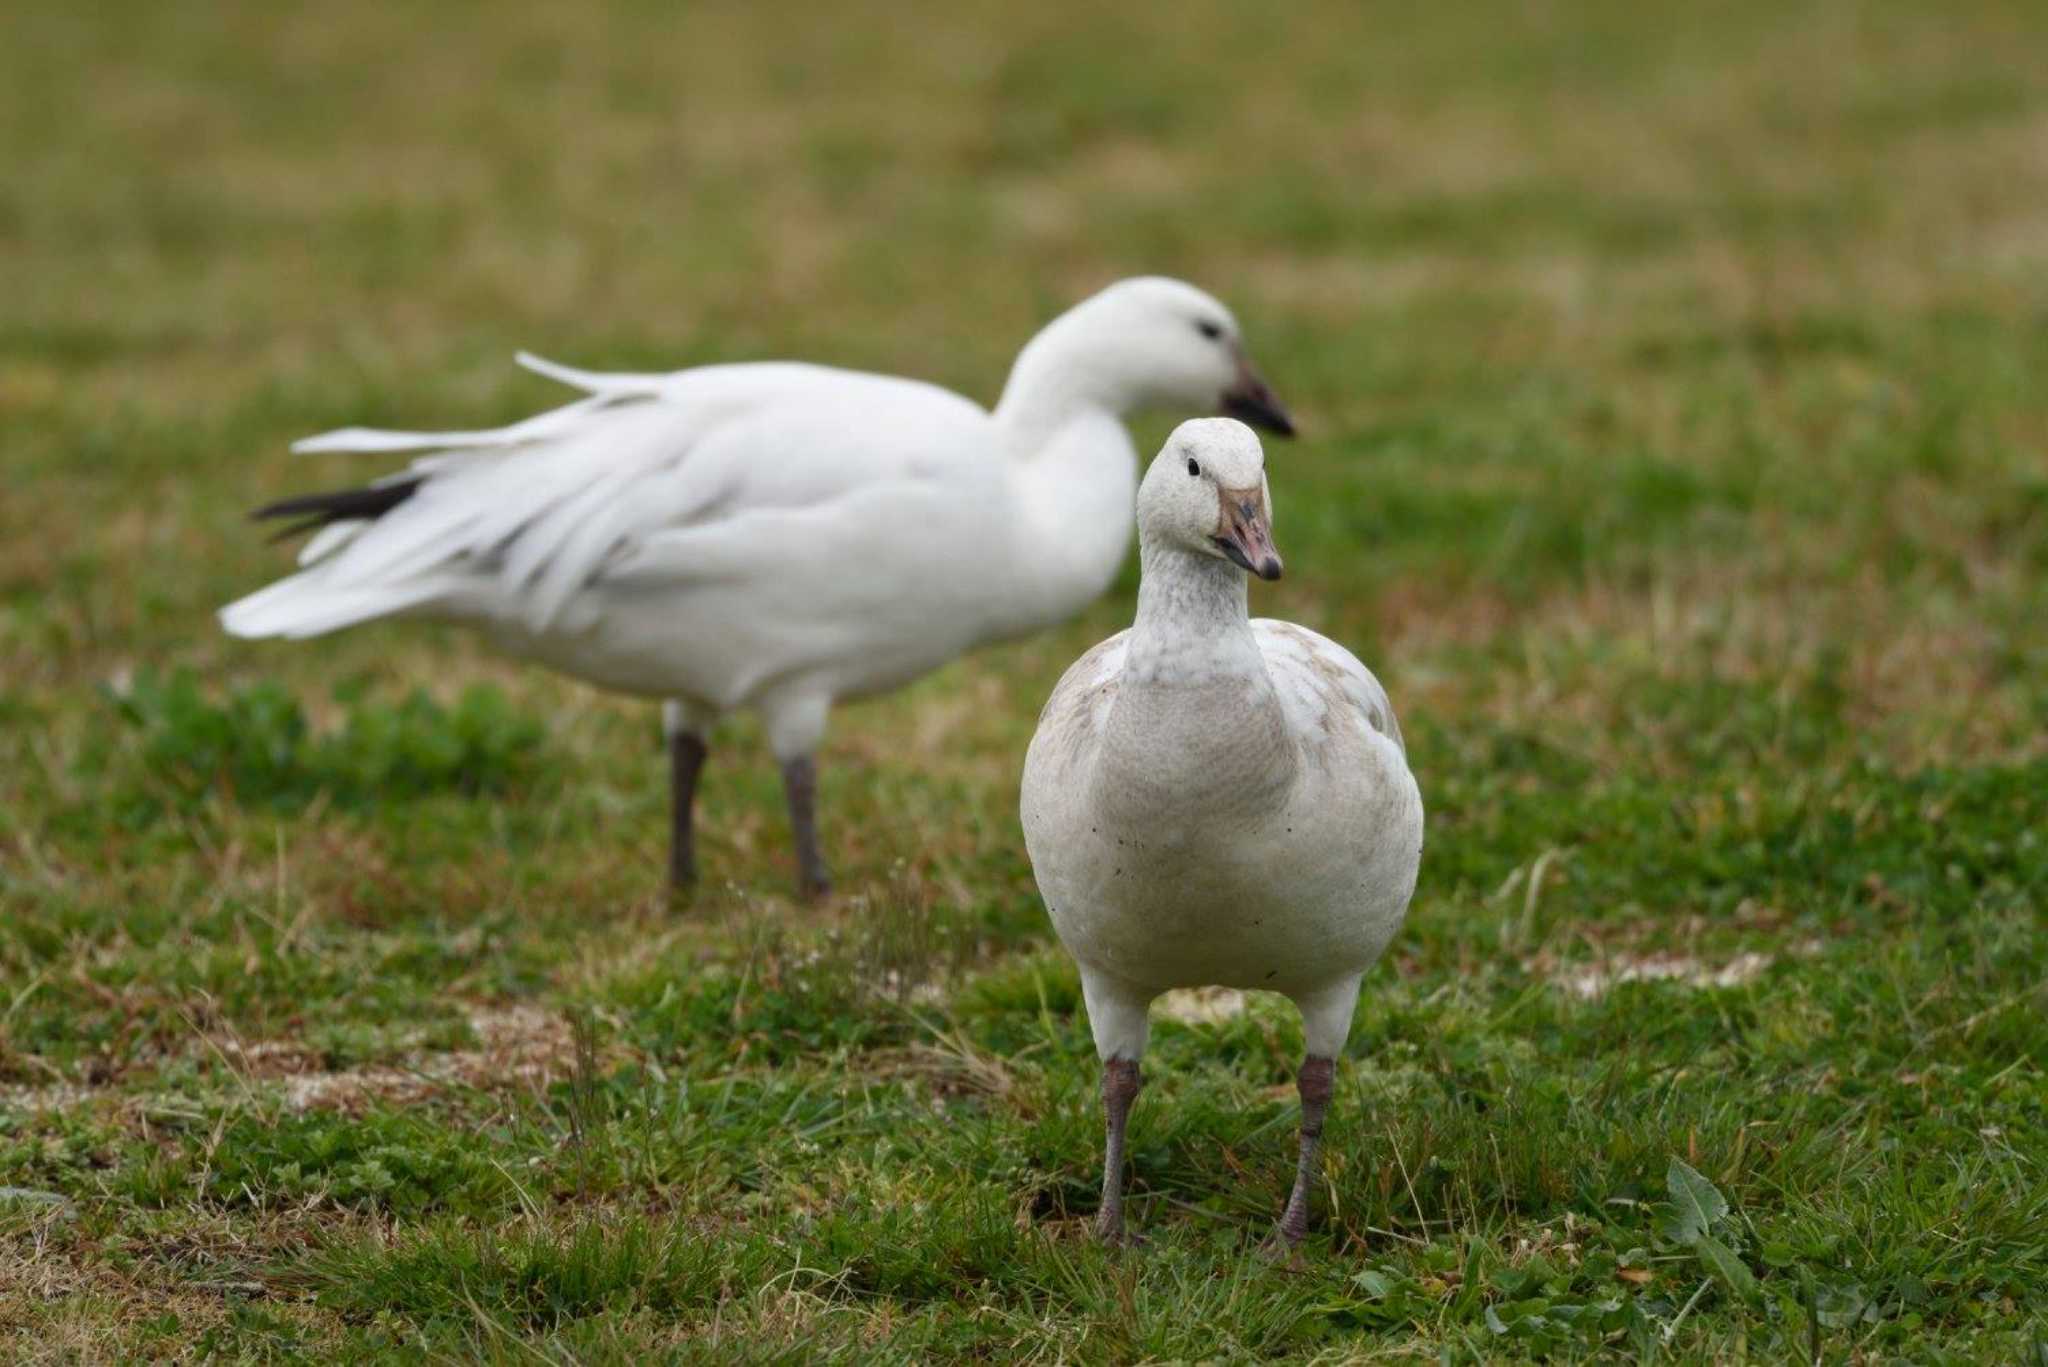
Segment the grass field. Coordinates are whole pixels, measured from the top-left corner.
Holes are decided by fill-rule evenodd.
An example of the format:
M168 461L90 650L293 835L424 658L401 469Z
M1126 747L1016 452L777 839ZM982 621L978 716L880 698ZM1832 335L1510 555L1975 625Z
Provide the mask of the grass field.
M0 1352L0 1357L1001 1358L1116 1360L1195 1357L2048 1361L2048 8L2035 3L1417 6L845 6L281 6L32 6L9 14L0 56ZM1015 781L1038 706L1068 660L1130 618L1135 570L1082 620L839 715L824 758L823 817L843 894L821 910L787 901L792 874L774 769L746 724L721 737L706 782L706 890L681 914L659 898L666 797L655 713L501 661L452 631L388 626L294 647L226 640L211 611L285 567L246 509L383 468L284 452L290 438L348 422L489 426L560 398L508 364L519 345L600 369L787 354L931 377L991 400L1019 343L1057 309L1117 275L1156 269L1195 279L1233 303L1305 438L1269 449L1286 578L1253 604L1339 637L1377 667L1399 706L1432 824L1410 925L1368 982L1331 1114L1328 1174L1301 1269L1255 1257L1292 1173L1298 1024L1283 1002L1192 999L1160 1023L1132 1130L1134 1217L1152 1246L1120 1257L1089 1241L1102 1136L1076 979L1042 919L1015 819Z

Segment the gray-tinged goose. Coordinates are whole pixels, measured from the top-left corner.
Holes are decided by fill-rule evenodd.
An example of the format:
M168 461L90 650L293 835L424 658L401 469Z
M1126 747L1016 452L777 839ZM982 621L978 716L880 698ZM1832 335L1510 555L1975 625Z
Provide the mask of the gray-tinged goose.
M1098 1233L1121 1241L1124 1124L1138 1089L1151 1000L1171 988L1212 984L1283 993L1300 1008L1308 1054L1297 1078L1303 1118L1296 1181L1279 1220L1275 1247L1290 1248L1303 1239L1335 1059L1347 1036L1363 976L1399 929L1416 882L1423 835L1423 808L1388 697L1371 672L1339 644L1291 623L1247 617L1247 575L1280 578L1262 452L1256 435L1237 421L1210 419L1182 423L1149 468L1137 497L1142 580L1134 626L1090 650L1066 672L1045 707L1025 763L1021 807L1028 854L1055 929L1079 965L1089 1021L1102 1064L1107 1148Z

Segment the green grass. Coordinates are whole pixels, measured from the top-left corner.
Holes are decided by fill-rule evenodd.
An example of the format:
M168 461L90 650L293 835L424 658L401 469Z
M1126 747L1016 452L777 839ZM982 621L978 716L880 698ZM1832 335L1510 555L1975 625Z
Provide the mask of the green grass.
M2048 11L2035 4L1744 4L1674 14L1644 5L1241 8L861 7L791 19L761 7L57 7L12 17L0 76L0 1354L12 1359L219 1358L1371 1358L2043 1361L2048 1335L2048 634ZM1068 660L1129 619L1135 573L1072 627L976 657L835 722L822 811L845 895L825 909L795 907L777 782L748 722L720 736L706 781L705 892L681 915L658 897L666 800L656 718L426 627L380 627L297 647L226 640L210 612L286 566L245 510L382 467L285 454L290 438L348 422L486 426L558 397L508 364L519 345L599 368L791 354L932 377L988 399L1034 326L1102 281L1146 269L1187 275L1230 300L1306 436L1269 451L1287 578L1256 605L1339 636L1377 666L1399 705L1431 821L1409 927L1368 983L1338 1086L1312 1239L1297 1270L1255 1256L1291 1174L1299 1025L1282 1002L1160 1022L1132 1132L1134 1257L1091 1243L1101 1133L1079 988L1039 909L1014 817L1017 770L1039 703Z

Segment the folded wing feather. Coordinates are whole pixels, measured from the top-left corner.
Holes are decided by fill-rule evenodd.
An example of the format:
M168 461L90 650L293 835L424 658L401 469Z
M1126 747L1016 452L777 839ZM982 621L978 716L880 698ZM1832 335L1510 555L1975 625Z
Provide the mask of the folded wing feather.
M987 412L950 392L918 383L788 362L708 367L666 375L598 375L521 355L527 368L585 390L588 397L504 428L443 434L347 428L295 444L298 451L421 452L406 470L384 478L420 480L412 496L373 520L340 521L321 529L301 555L301 572L227 607L221 615L227 629L240 635L311 635L451 598L484 596L531 631L545 632L576 594L641 540L674 528L759 508L813 506L989 443Z

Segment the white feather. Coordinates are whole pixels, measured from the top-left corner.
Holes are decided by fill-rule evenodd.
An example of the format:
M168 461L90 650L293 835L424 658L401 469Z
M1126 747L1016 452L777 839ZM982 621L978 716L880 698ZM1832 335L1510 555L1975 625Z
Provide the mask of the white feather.
M502 448L549 440L576 429L588 414L611 401L610 397L594 395L503 428L472 431L415 432L353 427L341 429L295 441L290 448L294 453L389 453L470 448Z
M669 376L659 374L605 373L573 368L522 350L515 355L516 363L531 372L583 391L590 395L612 397L628 395L650 396L659 393Z
M350 520L332 523L322 528L311 537L299 553L298 562L302 568L327 558L349 543L371 524L368 520Z

